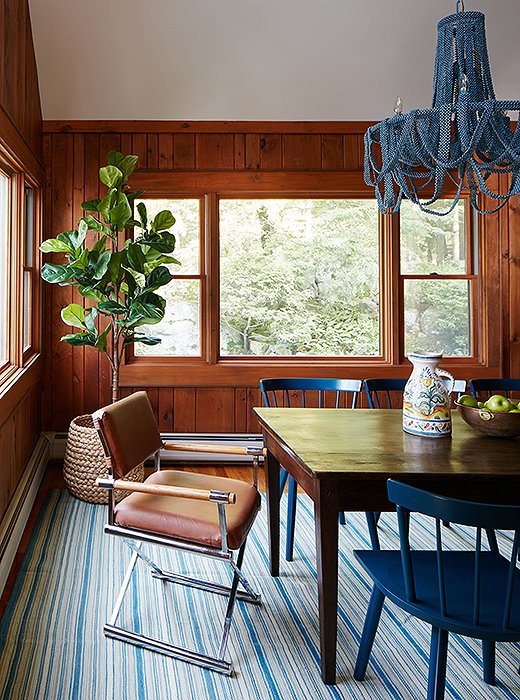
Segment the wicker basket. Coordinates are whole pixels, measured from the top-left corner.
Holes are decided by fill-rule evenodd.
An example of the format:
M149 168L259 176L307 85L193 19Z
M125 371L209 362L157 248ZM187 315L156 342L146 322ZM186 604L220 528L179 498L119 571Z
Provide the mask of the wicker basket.
M108 492L95 485L96 477L108 475L108 471L103 449L96 430L93 424L92 416L88 414L74 418L70 425L67 440L63 470L65 482L71 494L82 500L92 503L108 503ZM136 481L144 481L144 468L141 464L125 475L125 479ZM117 502L128 494L128 492L116 490L115 496Z

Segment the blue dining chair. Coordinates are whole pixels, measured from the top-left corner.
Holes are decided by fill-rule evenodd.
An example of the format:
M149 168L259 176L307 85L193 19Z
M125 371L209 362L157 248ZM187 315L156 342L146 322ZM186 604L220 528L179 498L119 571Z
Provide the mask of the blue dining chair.
M397 505L400 543L400 550L354 551L355 556L374 582L353 677L360 682L364 678L385 597L410 614L423 620L432 626L429 667L427 700L440 700L444 699L449 632L482 640L484 682L495 685L495 642L520 642L520 570L515 566L520 547L520 506L503 506L469 502L437 495L393 480L388 480L388 499ZM436 550L413 551L410 545L410 515L414 511L435 519ZM475 528L475 548L470 551L447 551L443 548L441 523L446 520ZM496 551L484 551L482 547L482 529L505 529L514 531L511 555L507 557Z
M406 378L374 378L364 380L364 388L369 407L373 409L402 407L402 396L407 380ZM375 550L380 548L379 538L377 530L377 524L381 514L375 511L367 520L371 541ZM458 399L466 391L466 380L462 379L456 379L453 385L452 394ZM449 379L442 378L448 388L451 383ZM445 526L449 526L449 522L445 522Z
M402 406L402 396L407 380L406 378L375 378L364 380L364 388L368 403L369 408L395 408ZM455 379L451 395L455 395L458 399L466 390L466 380L462 379ZM446 378L442 378L448 388L451 381Z
M260 380L260 387L265 407L297 407L304 408L308 407L327 408L355 408L362 384L360 380L325 378L275 378ZM280 478L280 490L281 494L289 480L286 548L286 561L293 561L294 535L297 498L297 483L282 466ZM341 524L345 524L344 513L340 513L339 519Z
M470 390L472 395L476 398L485 400L493 394L501 394L510 397L511 392L520 392L520 379L508 378L485 378L481 379L470 379Z

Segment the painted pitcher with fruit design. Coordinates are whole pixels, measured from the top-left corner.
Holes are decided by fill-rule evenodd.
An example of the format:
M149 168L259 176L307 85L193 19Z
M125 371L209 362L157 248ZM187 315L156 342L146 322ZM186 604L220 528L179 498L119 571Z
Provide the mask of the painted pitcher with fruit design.
M442 354L410 353L407 358L413 363L413 371L405 387L403 397L403 428L405 432L416 435L436 438L451 436L451 393L453 389L454 379L450 373L437 368L442 358ZM445 382L442 377L446 377L449 381Z

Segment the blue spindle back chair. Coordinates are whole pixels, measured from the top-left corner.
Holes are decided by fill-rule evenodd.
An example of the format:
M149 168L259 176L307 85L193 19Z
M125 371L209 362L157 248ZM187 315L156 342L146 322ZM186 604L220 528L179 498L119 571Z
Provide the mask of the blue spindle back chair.
M265 406L270 407L297 407L304 408L308 407L329 408L355 408L362 384L360 380L325 378L275 378L260 380L260 386ZM280 491L283 492L289 476L288 508L286 547L286 561L292 561L293 557L295 519L297 498L297 483L282 466L280 481ZM345 525L344 514L340 514L340 523Z
M515 394L520 394L520 379L508 378L486 378L482 379L470 379L470 389L471 393L475 398L485 400L493 394L500 394L511 398L511 392L515 392Z
M444 696L448 640L449 632L483 640L484 681L493 686L495 682L495 641L520 642L520 570L515 565L520 546L520 506L490 505L443 497L389 479L388 497L397 507L401 550L355 551L355 555L374 582L373 589L362 636L354 674L355 680L363 680L374 640L385 596L408 613L432 625L427 700L441 700ZM410 515L414 511L435 518L436 549L413 551L410 545ZM475 528L475 546L473 551L448 551L443 548L441 522L446 520ZM484 551L482 545L482 529L487 530L501 529L514 530L514 536L510 556L505 556L496 550Z
M376 378L374 379L364 379L364 389L367 397L369 408L396 408L402 406L402 393L409 378Z

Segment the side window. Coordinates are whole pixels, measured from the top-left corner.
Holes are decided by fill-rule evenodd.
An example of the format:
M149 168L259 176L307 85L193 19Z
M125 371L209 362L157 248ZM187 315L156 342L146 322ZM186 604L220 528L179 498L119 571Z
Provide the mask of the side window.
M441 352L446 356L457 357L467 357L475 354L474 341L476 334L476 307L477 279L473 272L472 248L465 201L460 200L449 215L440 217L425 213L408 201L403 201L400 214L400 270L402 283L404 312L404 352L424 351ZM449 200L439 200L438 207L444 212L450 205Z
M10 176L0 168L0 367L6 364L9 359L8 317L9 307L9 287L10 271L9 267L10 249L11 212L10 201Z
M166 209L171 210L177 221L171 231L176 237L176 248L172 255L182 264L167 264L174 278L166 287L161 288L160 293L166 300L166 313L161 323L143 329L150 335L161 338L161 344L148 346L137 343L133 346L135 356L149 356L198 357L202 356L203 318L202 302L205 261L205 253L201 233L203 205L203 198L184 198L152 199L136 199L136 206L141 200L146 205L149 220L162 210ZM140 231L136 228L136 235Z
M35 191L30 185L26 184L24 191L24 229L23 270L23 351L25 352L31 348L34 342L33 333L35 320L34 316L35 268L36 203Z

